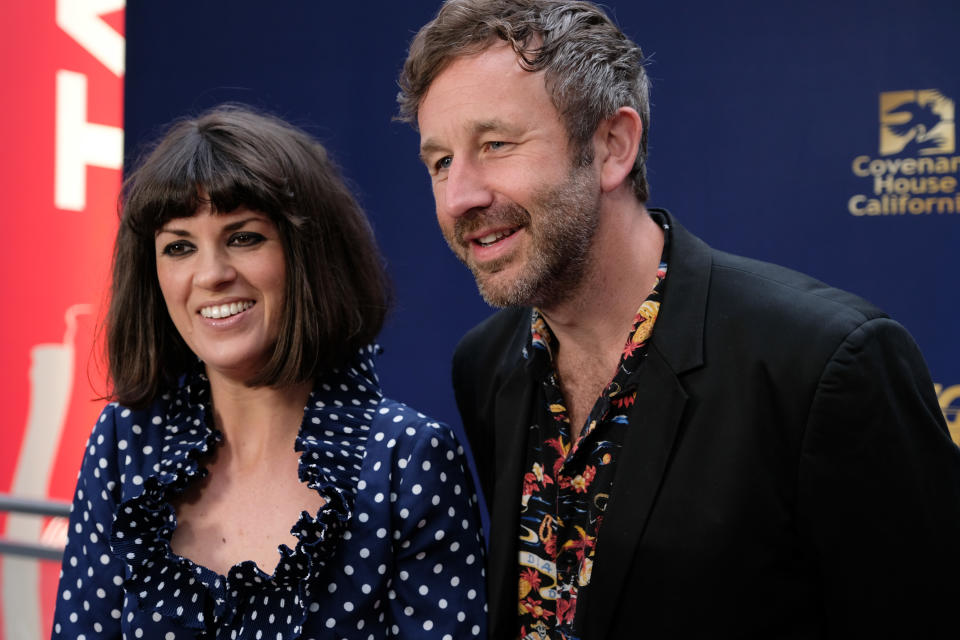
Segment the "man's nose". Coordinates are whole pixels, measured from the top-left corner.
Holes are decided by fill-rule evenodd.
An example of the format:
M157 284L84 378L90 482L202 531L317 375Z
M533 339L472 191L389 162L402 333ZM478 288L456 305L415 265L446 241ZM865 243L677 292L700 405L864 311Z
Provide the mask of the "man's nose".
M448 174L444 186L444 201L443 205L444 213L452 217L459 217L474 209L489 207L494 202L493 192L488 183L486 174L480 162L469 159L454 158L448 170Z
M232 282L237 277L237 272L225 250L221 249L209 249L205 251L201 250L194 281L197 286L207 289L215 290L220 288L225 284Z

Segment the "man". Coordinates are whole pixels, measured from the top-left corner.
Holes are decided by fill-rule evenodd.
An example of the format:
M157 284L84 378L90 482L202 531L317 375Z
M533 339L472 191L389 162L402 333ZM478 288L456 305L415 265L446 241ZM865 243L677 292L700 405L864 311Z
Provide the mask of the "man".
M431 175L439 224L452 250L472 270L483 298L502 310L466 335L456 351L453 376L457 400L491 510L489 589L491 635L495 638L690 638L959 637L960 621L952 610L960 603L960 452L951 441L922 358L907 332L870 303L786 269L714 251L661 210L647 210L646 154L649 105L641 52L595 5L547 0L450 0L414 38L400 81L400 115L420 130L421 156Z

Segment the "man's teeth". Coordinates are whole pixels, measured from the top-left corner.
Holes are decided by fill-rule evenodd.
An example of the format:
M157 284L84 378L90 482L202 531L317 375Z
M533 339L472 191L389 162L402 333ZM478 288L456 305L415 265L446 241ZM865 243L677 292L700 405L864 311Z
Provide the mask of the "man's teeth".
M508 230L503 230L492 233L477 239L476 242L482 246L488 246L507 236L512 235L515 231L513 228Z
M205 318L221 319L235 315L252 307L254 303L253 301L244 301L240 302L235 302L227 304L205 307L200 310L200 314Z

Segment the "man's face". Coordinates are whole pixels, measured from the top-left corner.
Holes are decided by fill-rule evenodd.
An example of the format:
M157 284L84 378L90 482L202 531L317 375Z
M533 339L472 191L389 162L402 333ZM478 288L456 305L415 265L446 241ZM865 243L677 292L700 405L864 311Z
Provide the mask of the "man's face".
M421 156L431 175L438 220L445 239L456 255L472 270L483 298L493 306L530 305L548 307L563 301L582 280L599 212L600 185L593 166L574 166L566 129L546 90L543 73L524 72L510 46L499 43L478 54L457 58L436 77L419 106L418 119L421 136Z

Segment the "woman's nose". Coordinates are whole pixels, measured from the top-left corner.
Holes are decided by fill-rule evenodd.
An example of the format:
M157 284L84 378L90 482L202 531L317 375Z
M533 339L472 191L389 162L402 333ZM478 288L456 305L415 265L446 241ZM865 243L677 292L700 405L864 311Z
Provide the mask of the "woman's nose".
M195 284L200 287L213 290L221 287L225 284L233 281L236 277L237 273L228 256L222 250L211 250L205 251L201 250L194 279Z

